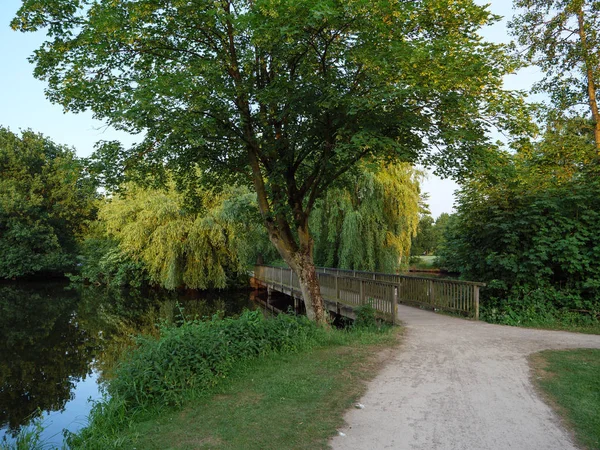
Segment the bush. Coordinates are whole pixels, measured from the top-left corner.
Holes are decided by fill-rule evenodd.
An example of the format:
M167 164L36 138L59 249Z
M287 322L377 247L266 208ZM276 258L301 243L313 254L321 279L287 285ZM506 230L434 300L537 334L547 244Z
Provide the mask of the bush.
M190 394L205 391L221 382L228 374L236 362L274 352L291 352L303 349L314 343L321 329L305 317L298 317L283 314L271 319L265 319L260 311L246 311L238 319L214 317L208 321L186 321L179 327L162 327L160 338L139 337L137 348L115 369L115 377L110 383L108 388L110 395L124 401L128 408L158 403L170 405L179 404Z
M441 255L446 267L460 272L463 278L487 282L489 286L482 291L482 318L492 322L513 325L539 325L556 323L585 326L599 324L600 308L600 183L592 177L581 176L558 185L545 186L537 189L524 190L521 185L508 185L482 195L480 191L464 191L460 197L457 215L451 226Z
M50 274L59 275L75 267L79 241L86 229L88 221L95 216L95 186L85 174L83 161L77 158L72 150L54 143L41 135L26 130L19 136L0 126L0 278L9 279L28 276Z
M360 306L355 309L356 317L354 324L354 328L368 329L372 329L377 328L376 311L374 307L370 304L365 304Z

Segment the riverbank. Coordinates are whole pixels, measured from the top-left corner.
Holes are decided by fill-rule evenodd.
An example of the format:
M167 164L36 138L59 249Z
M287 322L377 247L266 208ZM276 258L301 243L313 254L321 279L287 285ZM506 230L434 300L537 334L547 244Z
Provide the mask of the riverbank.
M342 415L364 392L365 381L373 377L383 361L379 355L380 351L393 346L398 341L398 328L373 329L325 330L316 328L304 318L286 316L273 319L258 319L254 312L246 318L233 319L224 324L197 324L208 343L201 346L223 352L222 347L212 347L213 337L225 338L235 348L226 355L218 355L215 361L231 360L225 371L220 364L204 371L179 362L177 370L170 371L168 362L151 377L159 383L134 375L140 373L136 368L140 362L152 366L150 359L161 365L164 360L163 349L177 341L179 354L196 353L211 361L212 353L195 349L196 335L186 343L186 331L176 331L174 335L142 349L142 355L126 362L109 389L115 396L109 401L98 405L92 413L90 426L69 440L70 448L77 449L131 448L281 448L282 442L289 448L323 448L343 422ZM246 344L251 348L258 344L263 347L233 361ZM286 347L274 348L274 336L287 342ZM180 382L172 377L182 371L188 374ZM238 334L241 338L236 343L227 338ZM163 384L163 379L168 380L169 386Z
M282 448L309 449L327 448L327 442L343 424L343 414L364 394L366 381L374 377L384 360L379 354L394 343L396 338L395 334L377 335L369 333L358 335L351 334L331 336L331 341L311 351L289 355L276 355L256 361L238 369L229 382L216 393L184 407L131 425L121 437L133 447L151 449L225 448L230 449L278 449Z

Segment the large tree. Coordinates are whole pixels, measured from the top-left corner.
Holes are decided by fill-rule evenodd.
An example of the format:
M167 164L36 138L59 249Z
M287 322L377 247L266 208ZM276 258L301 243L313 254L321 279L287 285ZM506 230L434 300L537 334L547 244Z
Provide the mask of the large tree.
M78 242L95 212L95 186L84 173L82 161L76 158L72 150L56 144L43 136L27 130L18 135L0 126L0 278L13 278L42 273L60 274L75 267Z
M514 0L514 6L518 9L518 13L508 26L522 47L521 53L527 61L540 67L545 73L543 79L535 85L534 91L549 93L553 106L552 114L568 117L591 114L593 132L597 155L596 162L600 156L600 113L597 96L600 85L600 2L593 0Z
M34 53L35 76L48 82L47 97L71 111L91 110L117 128L144 135L143 142L121 155L127 167L171 165L183 177L193 176L199 167L205 181L230 180L232 175L244 178L255 187L262 219L274 245L299 278L309 317L322 322L325 316L312 254L313 244L308 220L318 198L338 179L364 157L436 164L440 173L459 176L467 165L485 154L490 145L486 134L492 126L511 127L522 103L519 95L502 91L502 76L514 69L514 62L506 56L502 47L484 42L477 31L498 18L469 0L83 0L25 0L11 26L22 31L47 30L48 40Z

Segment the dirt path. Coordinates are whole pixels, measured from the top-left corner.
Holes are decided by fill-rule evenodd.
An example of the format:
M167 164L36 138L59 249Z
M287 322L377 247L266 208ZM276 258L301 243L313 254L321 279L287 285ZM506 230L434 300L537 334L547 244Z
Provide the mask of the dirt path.
M404 343L382 371L368 386L368 391L360 401L365 409L353 409L345 415L347 426L340 430L346 436L336 436L331 442L333 449L406 449L523 450L576 449L573 439L560 423L557 417L536 393L530 381L530 371L527 360L529 354L546 349L579 348L600 348L600 336L500 326L454 318L400 305L399 316L406 326Z

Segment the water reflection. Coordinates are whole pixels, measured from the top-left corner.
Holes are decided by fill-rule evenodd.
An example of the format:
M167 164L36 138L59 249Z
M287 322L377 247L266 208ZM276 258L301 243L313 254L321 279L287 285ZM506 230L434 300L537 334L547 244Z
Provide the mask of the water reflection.
M10 438L35 417L52 418L51 424L47 419L43 425L51 427L43 434L58 437L53 439L57 445L62 441L61 431L66 422L78 417L76 429L84 425L82 418L88 412L89 406L81 396L98 398L102 383L110 374L112 368L124 350L132 345L134 336L141 333L157 335L159 322L175 323L184 319L208 317L222 310L226 316L238 314L245 308L254 308L247 291L205 294L191 292L171 293L151 290L147 291L112 292L92 287L73 289L62 283L0 284L0 439L5 435Z
M90 372L90 363L97 349L97 339L76 321L77 296L65 291L55 285L46 285L37 289L28 287L0 286L0 425L8 425L9 430L15 432L37 410L62 410L66 402L72 398L72 390L76 382L86 377Z

